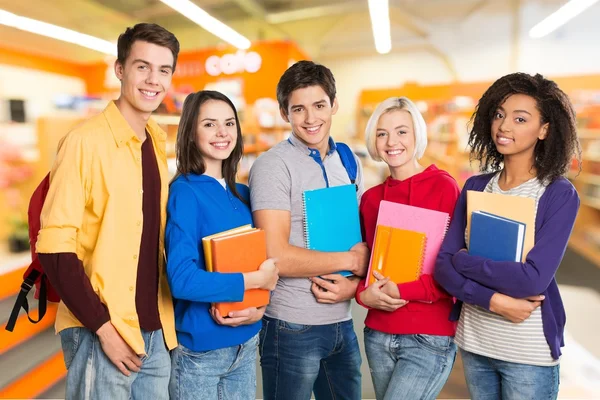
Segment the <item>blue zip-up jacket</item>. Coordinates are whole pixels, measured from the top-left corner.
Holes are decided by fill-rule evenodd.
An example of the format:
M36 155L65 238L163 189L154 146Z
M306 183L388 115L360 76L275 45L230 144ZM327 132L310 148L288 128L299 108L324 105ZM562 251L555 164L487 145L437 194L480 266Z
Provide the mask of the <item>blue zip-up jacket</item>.
M466 182L455 209L454 216L437 258L434 277L440 285L459 300L455 305L451 319L458 320L463 301L489 310L491 296L497 292L516 298L523 298L536 295L544 295L545 299L541 306L543 330L553 358L558 359L562 353L560 349L564 344L563 334L566 317L561 298L555 278L555 274L563 258L579 207L580 201L576 190L567 179L560 177L549 185L539 201L535 225L535 244L528 254L525 262L498 262L459 251L466 247L465 236L467 203L466 194L468 190L483 191L495 173L473 176Z
M258 333L262 321L249 325L233 327L219 325L210 317L209 309L212 302L238 302L243 300L244 292L243 277L241 273L226 273L206 272L201 238L253 222L249 206L233 195L229 189L225 190L221 184L214 178L204 175L190 174L176 178L170 187L167 209L167 219L165 237L165 247L167 259L167 276L174 301L175 319L178 342L185 347L196 352L212 350L242 344ZM249 192L247 185L236 184L237 191L248 202Z

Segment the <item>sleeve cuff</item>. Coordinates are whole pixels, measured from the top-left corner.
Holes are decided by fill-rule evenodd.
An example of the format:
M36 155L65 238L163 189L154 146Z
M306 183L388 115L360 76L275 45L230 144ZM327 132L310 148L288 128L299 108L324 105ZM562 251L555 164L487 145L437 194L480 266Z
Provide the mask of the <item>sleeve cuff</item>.
M91 332L96 333L98 329L104 325L105 323L110 321L110 317L109 313L104 304L101 305L104 307L105 312L103 314L93 321L89 322L88 326L86 326Z
M252 212L256 211L267 210L275 210L290 211L291 213L291 208L289 204L283 205L281 203L277 202L270 202L264 201L256 202L256 201L251 203L252 208Z
M245 289L244 281L242 273L235 273L230 275L229 279L231 279L230 283L229 283L232 288L232 297L231 302L239 302L243 301L244 297Z
M465 301L470 304L476 305L489 310L491 298L496 291L481 285L473 281L469 281L466 286L465 291Z
M77 253L76 244L76 229L54 228L44 228L39 231L36 246L36 252L49 254L58 253Z
M355 295L355 299L358 304L365 308L369 310L372 308L367 306L360 300L360 293L362 293L367 288L365 286L366 278L362 278L364 279L361 279L357 287L357 289Z
M423 284L417 280L417 281L398 284L398 288L400 293L400 297L402 300L413 301L422 301L427 297L425 292L423 288Z

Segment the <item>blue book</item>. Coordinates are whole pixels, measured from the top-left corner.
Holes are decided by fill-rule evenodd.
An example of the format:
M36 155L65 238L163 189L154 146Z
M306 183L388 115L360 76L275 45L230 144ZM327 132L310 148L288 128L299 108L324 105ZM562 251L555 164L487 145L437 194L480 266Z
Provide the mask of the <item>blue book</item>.
M355 185L344 185L308 191L303 192L303 214L305 245L307 249L328 252L343 252L348 251L356 244L362 241L359 217L357 194ZM352 275L350 271L342 271L342 275L347 276Z
M524 223L481 211L473 211L471 217L471 223L469 243L469 254L484 257L496 261L514 261L519 262L522 260L526 227Z

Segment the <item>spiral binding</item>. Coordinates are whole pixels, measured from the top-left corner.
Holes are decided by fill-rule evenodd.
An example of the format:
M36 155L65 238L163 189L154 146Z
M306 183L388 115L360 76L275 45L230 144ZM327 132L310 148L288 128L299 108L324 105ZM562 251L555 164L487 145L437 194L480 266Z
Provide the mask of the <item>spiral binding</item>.
M418 267L416 276L415 280L417 280L421 277L426 251L427 242L427 238L425 235L423 238L422 248L422 252L418 261Z
M450 216L448 215L446 220L446 224L443 235L442 239L444 239L449 229L450 223Z
M302 197L302 203L303 225L303 234L304 238L305 246L306 249L310 249L310 240L308 232L308 225L306 207L306 192L303 192Z

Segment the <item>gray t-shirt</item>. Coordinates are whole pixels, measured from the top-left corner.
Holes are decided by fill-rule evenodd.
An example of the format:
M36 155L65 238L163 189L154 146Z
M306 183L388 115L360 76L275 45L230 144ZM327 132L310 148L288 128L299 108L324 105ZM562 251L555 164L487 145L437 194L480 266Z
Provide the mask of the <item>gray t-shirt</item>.
M294 246L305 248L304 236L302 195L304 191L325 188L327 179L330 187L350 184L350 179L335 148L335 143L330 138L330 150L321 164L318 150L309 148L292 134L289 139L281 142L260 156L255 162L250 170L249 183L252 211L265 210L285 210L291 212L291 227L289 243ZM280 278L265 314L270 317L293 323L309 325L324 325L350 320L350 301L333 304L322 304L317 302L311 291L311 283L308 278ZM358 167L356 183L358 187L357 196L359 201L364 190L362 168L359 159L355 156Z

